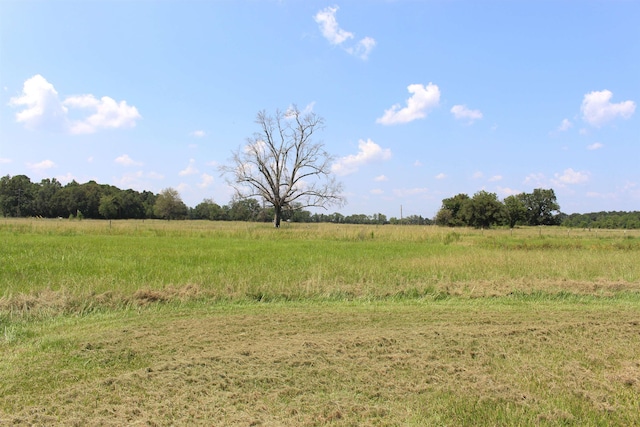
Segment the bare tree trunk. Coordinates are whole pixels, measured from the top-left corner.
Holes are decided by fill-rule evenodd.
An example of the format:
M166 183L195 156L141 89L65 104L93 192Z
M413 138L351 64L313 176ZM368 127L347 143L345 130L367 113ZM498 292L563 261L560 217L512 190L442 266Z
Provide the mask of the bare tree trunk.
M274 226L275 228L279 228L280 226L282 214L282 210L281 207L277 206L274 206Z

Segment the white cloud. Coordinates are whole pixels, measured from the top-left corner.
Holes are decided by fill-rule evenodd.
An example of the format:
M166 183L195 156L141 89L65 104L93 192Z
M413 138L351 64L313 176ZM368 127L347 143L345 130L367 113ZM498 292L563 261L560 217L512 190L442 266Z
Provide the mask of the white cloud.
M597 150L604 147L605 146L601 143L598 142L591 144L587 146L587 150Z
M354 39L354 34L341 28L338 24L335 16L339 8L335 6L333 7L328 7L316 13L314 17L315 22L319 25L323 37L329 41L332 45L341 46L347 52L352 55L360 58L366 60L369 54L376 44L375 39L367 36L362 39L352 46L343 46L343 44L349 40Z
M65 185L70 182L77 179L74 175L69 172L63 175L59 175L55 177L61 184Z
M356 172L360 166L376 161L387 160L392 156L390 149L383 149L377 144L370 139L366 140L368 141L360 140L358 146L359 150L357 154L340 158L332 167L332 171L338 175L344 176Z
M487 180L490 182L496 182L501 180L504 178L500 175L494 175Z
M123 154L115 159L114 162L123 166L140 166L143 164L140 162L134 161L129 155L125 154Z
M637 183L633 182L627 182L621 187L617 187L614 191L606 193L593 192L591 191L586 193L587 197L596 198L600 198L606 200L623 200L627 201L640 200L640 189Z
M36 164L31 163L27 163L27 167L35 171L43 171L49 169L50 169L56 166L54 162L50 160L44 160Z
M625 119L629 119L634 112L636 106L635 102L629 100L618 103L611 103L610 100L613 95L611 91L607 90L601 91L594 91L585 95L581 106L582 117L584 121L595 127L600 127L618 117Z
M201 138L205 136L206 134L206 132L202 130L196 130L192 132L191 131L190 135L197 138Z
M498 193L504 197L509 197L507 196L515 195L521 193L521 191L507 187L502 187L498 186L497 189L498 189Z
M380 189L372 189L371 191L370 189L370 194L379 195L385 194L384 193L384 191Z
M354 37L353 34L340 28L335 17L335 15L339 8L335 6L333 7L328 7L318 12L314 17L315 21L319 24L322 34L331 44L338 45Z
M569 130L573 125L573 123L567 119L563 119L561 123L557 129L558 131L563 132Z
M365 37L358 42L355 47L346 49L347 52L364 60L368 59L368 54L372 51L376 44L376 42L373 38L369 37Z
M134 172L125 173L121 178L113 178L113 184L121 188L130 188L139 191L148 190L154 186L150 180L160 180L164 178L163 176L155 172L145 173L142 171L138 171Z
M424 165L418 160L416 160L413 164L414 167L421 167Z
M189 184L183 183L181 183L176 186L176 190L180 193L182 192L182 193L190 191L191 187L190 188Z
M561 174L558 173L554 174L555 179L552 180L553 183L559 186L578 184L588 181L589 177L589 173L587 172L574 171L572 168L568 168Z
M379 182L381 182L388 181L388 177L387 177L384 175L380 175L376 177L375 176L374 181Z
M90 94L66 98L62 104L67 107L93 110L93 114L81 120L73 121L70 123L69 132L72 134L90 134L102 129L133 128L141 117L136 107L127 105L126 101L117 102L108 96L104 96L99 100Z
M479 171L477 171L472 175L472 179L480 179L484 177L484 176L483 172Z
M0 164L7 164L12 162L12 160L7 158L0 158Z
M435 176L435 179L440 180L444 179L448 176L447 175L443 173L440 173Z
M26 128L35 130L42 129L54 131L63 131L67 126L67 119L68 109L59 101L58 94L53 85L40 75L36 75L24 81L22 95L10 99L9 105L15 107L25 106L25 108L16 114L16 121L24 124Z
M414 94L406 101L407 106L403 108L398 104L393 105L390 109L384 111L384 115L376 120L376 122L386 125L398 124L403 123L407 123L417 119L421 119L426 117L430 110L438 106L440 98L440 91L437 85L430 83L425 87L423 84L412 84L407 87L408 93Z
M203 173L201 176L202 181L198 184L196 185L200 188L206 188L213 184L214 182L214 178L213 176L206 173Z
M476 120L482 119L483 115L480 110L472 110L466 107L466 105L454 105L450 111L456 119L461 120L468 120L469 125Z
M25 106L23 110L16 113L16 121L23 123L27 129L70 133L71 134L90 134L102 129L129 128L134 127L136 123L141 117L136 107L127 105L126 101L117 102L106 95L99 100L90 94L68 97L61 101L53 85L40 75L36 75L24 82L22 94L17 97L11 98L9 105L16 107ZM69 116L69 109L89 110L94 113L79 120L71 120Z
M184 176L191 175L199 173L198 169L195 166L195 159L190 159L189 163L185 169L179 172L179 176Z

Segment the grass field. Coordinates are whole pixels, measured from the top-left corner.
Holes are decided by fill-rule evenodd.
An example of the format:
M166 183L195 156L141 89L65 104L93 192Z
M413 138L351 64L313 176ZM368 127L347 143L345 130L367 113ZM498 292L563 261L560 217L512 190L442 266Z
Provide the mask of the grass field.
M541 228L506 230L447 229L435 227L315 225L289 224L276 231L266 224L142 221L5 220L0 220L0 425L450 425L640 425L640 232Z

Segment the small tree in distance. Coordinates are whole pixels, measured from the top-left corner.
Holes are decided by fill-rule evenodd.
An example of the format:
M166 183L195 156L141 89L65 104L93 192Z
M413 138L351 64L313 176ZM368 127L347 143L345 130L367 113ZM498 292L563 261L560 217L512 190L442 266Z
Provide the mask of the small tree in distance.
M188 209L182 200L177 190L170 188L166 188L160 192L156 199L154 207L154 212L157 216L168 220L175 219L184 219L187 215Z
M313 112L303 113L294 106L283 112L278 110L273 117L263 111L259 112L255 121L261 129L247 140L247 145L234 151L231 160L231 164L220 168L221 172L227 176L227 182L235 191L235 197L239 200L259 197L274 207L274 227L279 227L285 210L313 207L326 208L331 205L341 205L345 202L341 194L343 186L336 181L331 172L331 163L333 159L324 149L323 144L313 140L315 133L323 128L324 120Z

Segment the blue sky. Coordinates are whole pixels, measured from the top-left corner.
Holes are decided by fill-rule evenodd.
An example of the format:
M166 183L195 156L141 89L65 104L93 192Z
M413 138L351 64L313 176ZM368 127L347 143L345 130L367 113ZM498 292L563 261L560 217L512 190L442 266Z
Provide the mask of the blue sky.
M348 205L328 212L400 215L434 216L445 197L484 190L497 193L499 198L536 188L553 188L564 213L610 210L640 210L640 25L640 1L441 1L266 1L152 1L18 1L0 1L0 175L27 174L34 182L53 177L65 184L74 179L156 192L171 186L179 191L186 204L193 207L207 197L226 205L232 193L217 169L258 129L254 121L258 111L285 110L293 104L324 117L327 126L318 138L335 158L333 170L343 184Z

